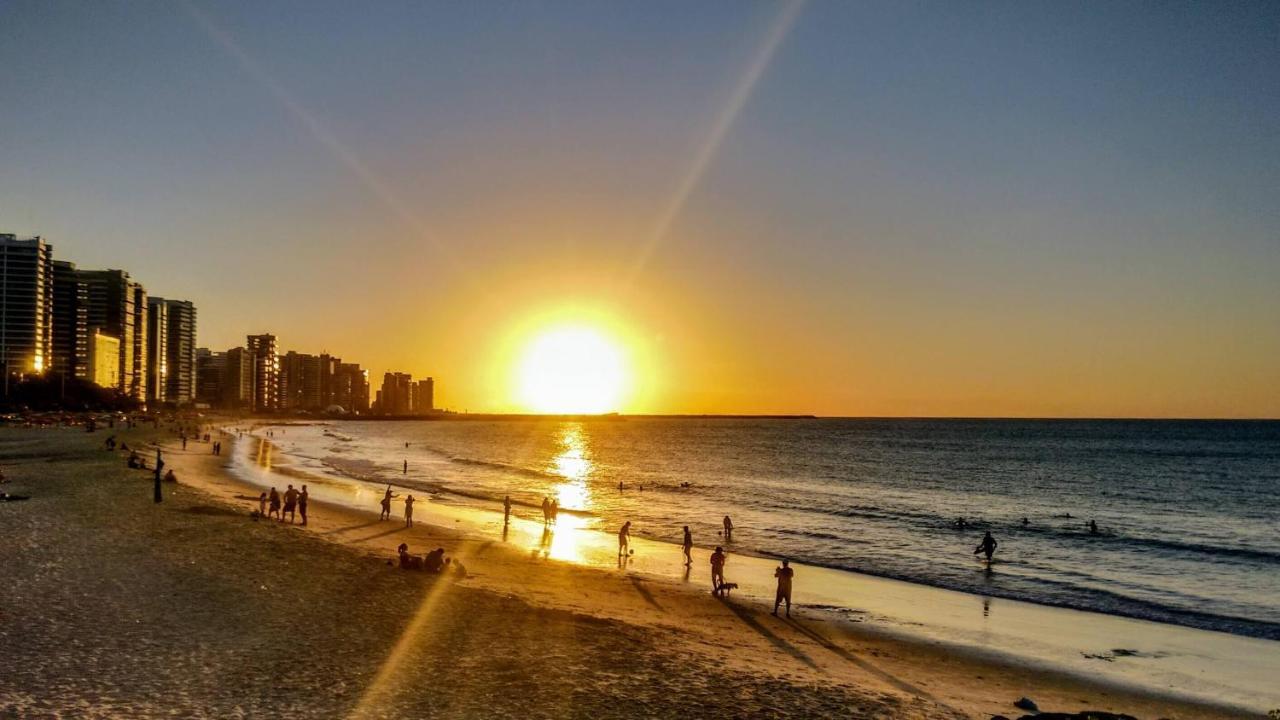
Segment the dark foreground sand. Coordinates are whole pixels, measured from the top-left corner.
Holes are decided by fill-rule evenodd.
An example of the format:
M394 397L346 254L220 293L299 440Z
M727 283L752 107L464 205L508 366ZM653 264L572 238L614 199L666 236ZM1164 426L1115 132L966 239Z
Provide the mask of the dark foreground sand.
M685 590L559 563L538 562L488 543L465 545L445 529L419 528L404 536L399 523L378 524L371 516L317 506L311 529L250 520L238 489L201 444L173 464L198 484L165 485L165 503L153 504L149 474L125 469L121 456L98 449L105 432L0 429L0 463L11 480L2 490L34 496L28 502L0 503L0 717L510 717L514 718L769 717L929 718L1020 716L1010 703L1022 693L1055 703L1127 711L1143 717L1237 717L1232 713L1103 689L1074 681L949 657L947 653L871 636L853 640ZM420 548L438 541L463 554L474 576L460 582L394 570L385 563L402 537ZM146 431L121 435L137 446Z

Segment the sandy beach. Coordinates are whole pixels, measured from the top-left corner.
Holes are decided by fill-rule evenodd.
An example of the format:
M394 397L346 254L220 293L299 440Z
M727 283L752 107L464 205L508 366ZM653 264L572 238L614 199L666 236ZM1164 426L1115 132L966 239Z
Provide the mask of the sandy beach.
M913 642L801 608L790 621L747 598L714 599L707 591L700 562L687 584L634 572L586 567L471 533L424 511L410 530L398 518L380 523L374 505L366 512L313 499L308 527L250 519L258 491L226 472L226 461L198 442L181 451L175 438L149 428L117 433L133 447L159 438L180 482L164 486L164 503L152 503L150 474L125 468L123 455L100 449L106 432L6 429L0 431L0 464L8 477L5 492L32 496L29 501L0 504L0 537L10 552L0 594L0 713L12 717L670 717L728 717L1015 718L1026 714L1012 704L1025 695L1046 711L1077 713L1091 709L1148 718L1233 718L1259 715L972 654L958 653L943 643ZM417 554L440 545L469 569L465 580L404 572L388 564L401 541Z

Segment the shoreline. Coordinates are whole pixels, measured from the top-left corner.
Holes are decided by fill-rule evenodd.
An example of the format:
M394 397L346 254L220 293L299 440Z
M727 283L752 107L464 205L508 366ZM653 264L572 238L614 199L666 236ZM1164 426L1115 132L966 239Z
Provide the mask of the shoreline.
M1126 655L1125 648L1114 645L1119 651L1103 654L1114 646L1105 644L1113 627L1105 627L1097 634L1104 647L1091 657L1086 656L1074 664L1049 661L1032 653L1018 654L1005 647L983 649L972 643L957 642L945 634L922 632L918 629L937 619L929 617L888 618L874 611L851 612L840 603L823 603L824 593L818 592L816 586L824 583L823 573L854 574L842 571L798 565L797 595L811 601L797 607L805 617L812 617L827 630L834 630L838 642L864 643L873 640L891 645L909 645L917 652L924 648L947 653L950 662L957 662L949 656L965 655L963 662L998 667L998 672L1006 672L1015 664L1025 671L1033 667L1037 682L1043 680L1039 675L1048 675L1052 680L1048 685L1075 686L1066 695L1078 695L1086 688L1098 698L1114 698L1117 694L1130 697L1126 702L1137 703L1139 707L1183 708L1188 702L1201 717L1207 711L1220 712L1222 717L1248 716L1259 711L1258 705L1246 708L1199 694L1182 684L1180 693L1170 687L1158 689L1136 683L1122 673L1116 673L1113 668L1143 661L1142 655L1150 655L1148 663L1165 659L1163 652L1140 649L1131 656ZM570 565L563 571L574 573L606 573L613 582L620 573L629 583L651 585L662 593L672 593L682 602L704 602L710 598L698 577L693 580L698 592L691 592L687 578L682 582L663 573L653 571L653 561L631 562L623 569L601 570L602 562L587 562L585 555L599 554L599 542L563 542L554 537L540 561ZM1091 620L1112 618L1110 625L1135 626L1149 625L1147 637L1185 630L1191 635L1176 640L1195 643L1204 639L1200 634L1219 635L1223 634L1112 616L1105 616L1006 600L989 599L983 613L993 607L1008 623L1038 625L1037 631L1050 631L1065 634L1075 633L1071 625L1078 624L1081 613ZM455 541L474 547L483 547L489 556L494 552L495 541L480 539L500 525L500 515L476 520L470 509L437 502L425 497L418 505L419 522L434 523L434 530L448 532ZM959 602L982 601L979 597L872 576L859 576L859 581L874 586L873 590L864 593L870 601L872 595L885 595L889 599L881 598L880 605L919 601L914 597L923 589L938 595L960 596ZM511 587L511 583L484 583L494 592L514 592L531 601L557 607L582 610L582 603L533 587ZM355 504L314 499L312 505L353 521L376 516L373 511L361 511L358 507L377 507L373 493L357 493L365 496ZM758 579L744 583L733 604L741 604L766 617L772 589ZM504 539L500 548L519 555L524 552L506 547L508 543L523 548L537 545L528 538L532 531L525 524L532 524L534 534L542 523L518 520L512 525L517 537ZM637 556L643 558L672 551L673 546L657 541L637 538L632 542L641 546ZM971 704L976 702L984 706L980 713L1000 713L987 697L974 697L970 692L964 702ZM255 486L242 478L228 477L206 489L215 490L217 485L228 483L256 493ZM733 575L742 565L751 563L751 558L735 555L730 565L730 581L736 581L740 576ZM367 538L350 538L341 533L330 539L372 549ZM1049 628L1043 625L1043 615L1059 613L1063 616ZM935 616L953 611L953 606L927 611L927 615ZM798 624L791 630L793 636L804 638L807 630ZM990 628L969 629L973 633L991 635ZM695 568L701 569L703 557L695 553ZM513 561L509 558L502 563L508 569L511 562L530 562L523 558ZM755 557L767 566L764 571L771 569L771 560ZM384 550L389 556L395 544L388 542ZM643 595L654 598L655 589L648 589ZM1023 611L1022 606L1031 606L1030 618ZM225 475L233 474L226 468L218 468ZM1219 692L1219 696L1235 694L1229 691ZM601 535L592 531L574 534ZM832 640L824 637L819 647ZM885 591L895 586L900 592ZM589 611L598 612L600 608L588 607ZM256 438L250 441L269 442L264 439ZM1240 636L1225 635L1231 640ZM1094 707L1107 703L1099 701ZM537 556L536 548L530 555ZM393 530L388 534L401 534ZM622 618L630 622L635 618ZM961 624L972 625L968 620ZM313 498L318 497L314 488ZM764 611L759 610L763 601ZM875 601L868 606L876 607Z

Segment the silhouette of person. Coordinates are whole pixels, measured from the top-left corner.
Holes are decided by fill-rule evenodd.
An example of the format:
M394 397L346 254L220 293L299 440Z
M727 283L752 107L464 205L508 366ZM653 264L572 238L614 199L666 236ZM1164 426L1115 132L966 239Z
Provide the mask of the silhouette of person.
M618 533L618 539L619 547L618 551L619 555L625 555L629 547L629 535L631 523L630 521L625 521Z
M407 459L405 459L403 465L403 469L402 474L407 474Z
M1099 533L1098 528L1096 521L1091 519L1089 523L1089 528L1090 534L1096 535Z
M271 487L268 495L269 509L267 517L269 518L273 515L279 519L283 517L280 512L281 502L280 494L275 487Z
M551 515L550 510L550 501L548 497L544 496L541 506L544 517L544 524L549 524Z
M301 518L301 524L306 527L307 523L307 518L309 494L306 485L302 485L301 490L298 496L298 511Z
M710 558L711 572L712 576L713 594L719 594L720 588L724 583L724 566L727 559L722 547L717 546L712 554Z
M550 519L552 523L556 523L558 518L558 511L559 509L558 500L553 499L550 504L549 511L550 515Z
M261 492L259 499L259 515L265 517L267 513L267 492Z
M685 566L691 566L692 564L691 551L693 544L691 533L688 526L684 526L683 529L683 544L682 542L683 553L685 557Z
M989 531L987 531L977 547L975 549L974 554L984 553L988 563L990 563L998 544Z
M296 508L298 493L290 483L284 496L284 510L280 517L280 522L284 521L283 514L289 514L291 525L296 519Z
M774 574L777 579L777 588L775 600L775 605L772 613L775 617L779 606L784 600L786 604L786 615L789 619L790 614L792 587L792 581L794 574L794 570L790 568L788 560L783 560L781 567L776 568Z
M510 517L512 503L509 495L505 496L503 504L504 508L504 526L509 525L509 521Z
M731 541L731 538L734 527L730 518L727 514L723 519L724 537L726 542Z
M391 500L395 496L391 489L389 484L381 501L381 507L380 520L389 520L391 512Z
M404 512L405 524L406 527L413 527L413 505L415 501L413 496L410 494L405 497L405 508Z

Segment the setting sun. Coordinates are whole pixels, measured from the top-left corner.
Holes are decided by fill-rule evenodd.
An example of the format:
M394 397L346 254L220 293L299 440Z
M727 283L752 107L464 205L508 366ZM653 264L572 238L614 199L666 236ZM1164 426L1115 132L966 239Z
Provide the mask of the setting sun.
M536 335L522 351L517 363L516 387L521 405L532 411L546 413L602 413L618 410L629 384L626 358L618 342L594 327L566 326L548 330Z

